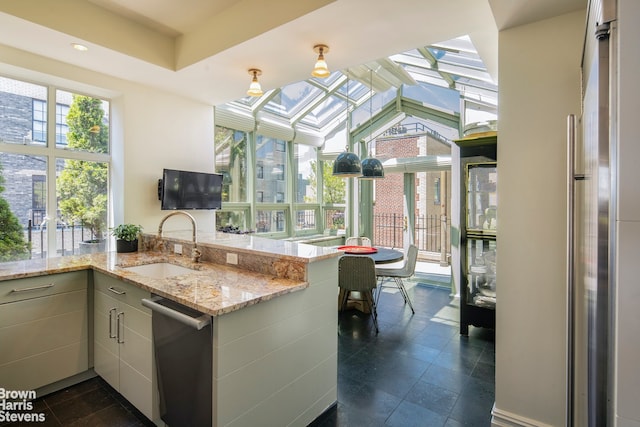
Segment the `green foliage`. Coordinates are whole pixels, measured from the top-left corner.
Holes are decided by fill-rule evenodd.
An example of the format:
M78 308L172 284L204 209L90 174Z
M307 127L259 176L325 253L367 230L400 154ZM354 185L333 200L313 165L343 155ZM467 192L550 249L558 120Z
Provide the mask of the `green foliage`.
M111 234L120 240L131 241L138 239L138 234L142 231L143 227L141 225L127 224L121 224L111 229Z
M107 185L108 173L107 164L96 162L77 160L67 160L64 168L57 179L59 208L66 221L80 221L89 228L96 239L101 239L106 228L107 208ZM102 103L99 99L78 95L74 95L67 117L68 132L67 136L68 148L91 152L104 153L108 152L108 128L103 124L104 114Z
M25 239L23 229L17 217L13 214L7 201L2 197L0 197L0 262L4 262L24 259L28 259L30 255L30 245ZM0 193L4 192L4 186L1 185L4 183L4 178L1 173L1 164L0 167Z
M333 162L326 161L322 163L323 167L322 173L323 179L323 202L325 205L340 204L345 203L346 193L346 182L343 178L333 175ZM317 193L317 161L312 161L310 165L311 167L311 173L309 178L312 189Z

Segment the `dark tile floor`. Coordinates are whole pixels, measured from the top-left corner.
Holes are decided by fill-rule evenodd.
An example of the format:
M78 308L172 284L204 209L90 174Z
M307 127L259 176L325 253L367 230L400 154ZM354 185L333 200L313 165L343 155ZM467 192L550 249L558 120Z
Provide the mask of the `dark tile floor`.
M379 334L375 334L370 316L353 310L341 313L339 319L338 404L312 424L313 427L343 426L418 426L422 427L489 426L491 409L494 401L494 331L470 327L470 337L459 337L457 300L450 297L449 290L417 284L409 289L416 312L413 316L398 293L382 293L378 308ZM42 426L146 426L152 424L102 379L95 378L69 388L37 399L32 412L45 414L46 419ZM15 423L0 426L36 425Z
M16 413L29 413L44 414L45 418L44 422L17 422L6 424L0 423L1 426L78 426L107 427L127 427L154 426L147 418L130 404L115 390L99 377L96 377L76 385L42 397L37 399L33 402L33 409L28 411L16 411Z
M495 367L494 334L492 330L470 327L469 337L460 337L458 300L450 297L448 290L420 284L408 289L417 313L412 315L399 293L383 292L378 305L379 332L376 336L370 316L354 310L341 313L339 319L338 404L311 425L315 427L344 426L418 426L423 427L490 426L491 411L494 401L494 377Z

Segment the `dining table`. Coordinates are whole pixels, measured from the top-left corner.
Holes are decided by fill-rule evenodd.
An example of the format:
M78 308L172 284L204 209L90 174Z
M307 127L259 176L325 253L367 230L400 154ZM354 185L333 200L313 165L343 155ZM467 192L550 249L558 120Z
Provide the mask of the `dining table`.
M380 247L373 247L359 246L347 247L351 249L341 249L346 247L344 246L339 246L335 249L342 250L346 254L360 256L368 256L372 258L376 264L381 264L392 263L400 261L404 258L404 254L402 251L395 249Z

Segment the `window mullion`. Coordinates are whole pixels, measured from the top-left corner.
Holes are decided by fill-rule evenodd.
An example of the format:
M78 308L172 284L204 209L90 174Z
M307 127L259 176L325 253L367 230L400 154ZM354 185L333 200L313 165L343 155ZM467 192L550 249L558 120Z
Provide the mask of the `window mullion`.
M48 85L47 94L47 135L46 139L47 175L47 194L46 215L48 219L46 230L47 230L47 257L55 256L57 248L57 238L56 234L57 228L57 214L56 165L55 151L56 143L56 88Z
M285 177L285 186L287 194L284 199L288 201L289 211L289 215L287 215L287 219L288 223L285 227L289 236L294 236L296 232L294 224L297 222L294 220L295 212L294 205L296 201L295 198L297 183L297 167L294 166L295 160L294 142L290 141L285 142L287 151L285 170L286 170Z

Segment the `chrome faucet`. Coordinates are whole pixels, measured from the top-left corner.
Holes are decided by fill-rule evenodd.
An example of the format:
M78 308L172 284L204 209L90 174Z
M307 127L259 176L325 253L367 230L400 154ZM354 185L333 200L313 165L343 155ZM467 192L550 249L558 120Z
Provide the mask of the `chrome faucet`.
M168 218L175 215L183 215L187 216L190 220L192 224L192 228L193 232L192 237L193 243L192 256L191 254L192 261L196 263L200 261L201 253L197 246L197 242L196 238L197 234L197 228L196 221L194 217L188 213L183 211L175 211L165 216L161 221L158 228L158 238L162 238L163 225Z

